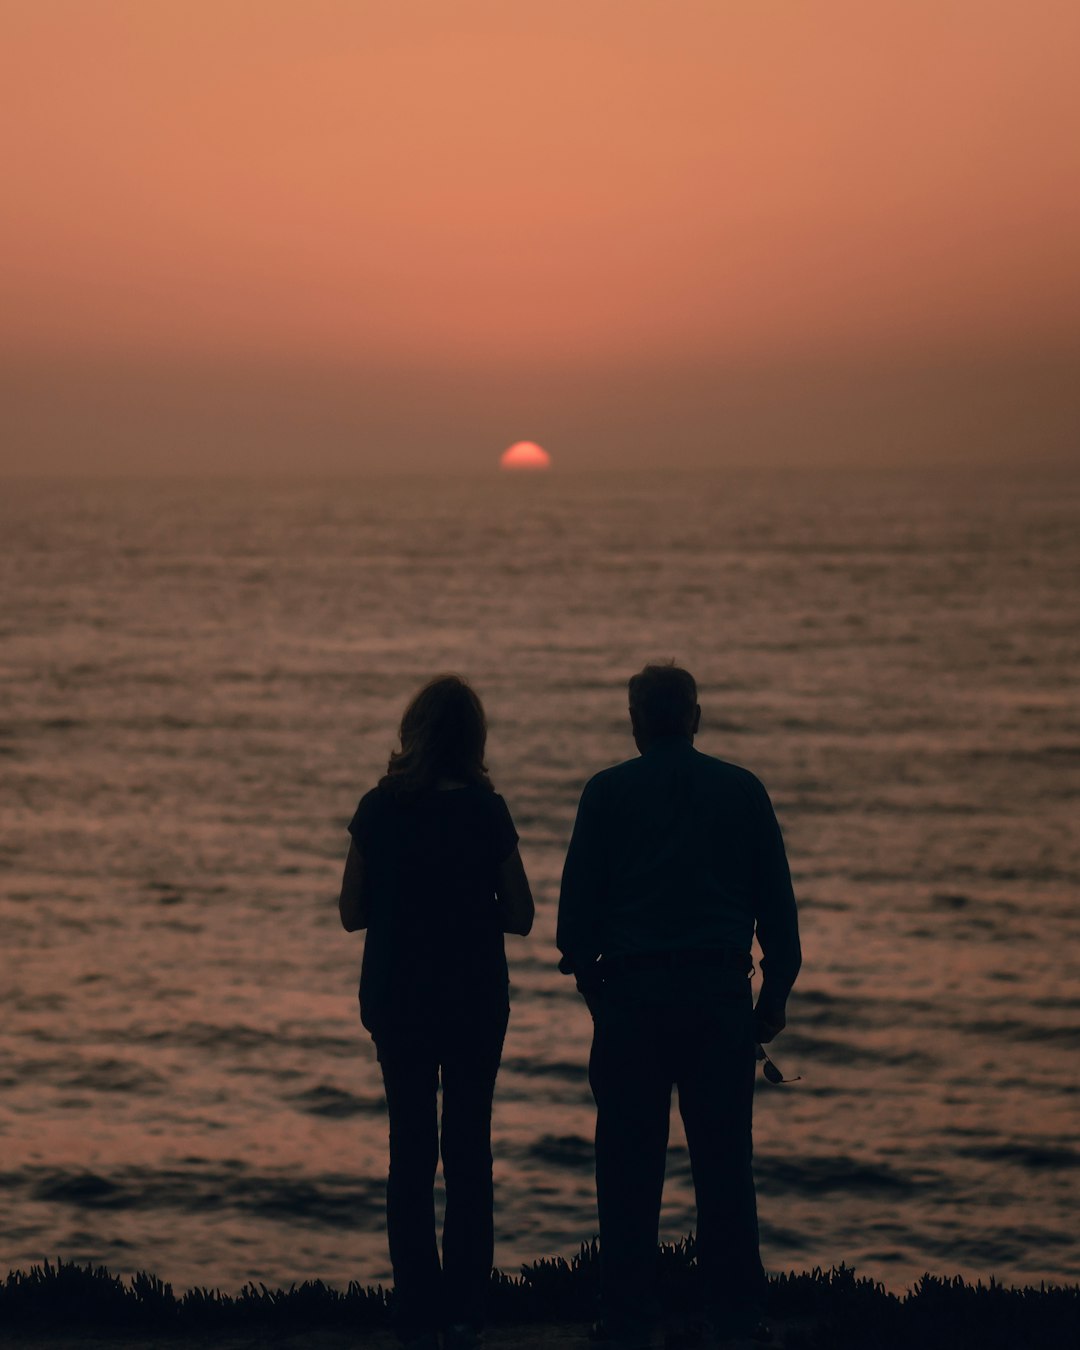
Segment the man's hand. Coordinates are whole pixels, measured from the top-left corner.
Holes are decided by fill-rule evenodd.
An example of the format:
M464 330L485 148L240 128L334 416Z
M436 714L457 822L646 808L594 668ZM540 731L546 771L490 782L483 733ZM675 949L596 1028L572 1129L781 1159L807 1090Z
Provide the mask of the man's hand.
M786 1026L786 1018L782 1009L777 1009L764 1005L760 1001L754 1010L754 1019L755 1035L758 1043L764 1045L773 1040Z

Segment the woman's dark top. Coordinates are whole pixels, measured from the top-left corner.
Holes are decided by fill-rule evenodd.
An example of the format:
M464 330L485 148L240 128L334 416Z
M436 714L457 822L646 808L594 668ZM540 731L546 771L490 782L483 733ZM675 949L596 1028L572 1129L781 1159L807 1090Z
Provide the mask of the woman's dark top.
M483 786L403 795L380 786L364 795L348 828L364 863L364 888L368 903L368 923L359 990L361 1019L374 1038L381 1058L390 1045L426 1042L504 1018L508 1002L508 977L501 920L495 899L498 867L514 851L518 836L503 797Z

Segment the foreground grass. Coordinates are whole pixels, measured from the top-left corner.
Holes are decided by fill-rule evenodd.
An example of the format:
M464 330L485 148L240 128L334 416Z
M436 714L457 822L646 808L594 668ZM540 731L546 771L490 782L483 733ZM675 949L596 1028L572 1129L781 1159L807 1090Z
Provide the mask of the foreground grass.
M352 1333L391 1325L393 1291L351 1284L343 1292L315 1280L278 1291L248 1284L234 1296L198 1287L176 1297L171 1286L146 1273L125 1281L105 1270L60 1262L9 1274L0 1291L0 1331L25 1337L77 1332L80 1336L135 1341L148 1336L282 1338L291 1334L317 1331ZM960 1350L1075 1350L1080 1344L1080 1286L1018 1289L926 1276L902 1298L843 1266L837 1269L779 1276L770 1281L769 1312L790 1350ZM572 1260L540 1260L513 1277L496 1272L492 1276L489 1310L492 1325L587 1323L596 1313L598 1265L596 1244L584 1245ZM697 1274L692 1238L658 1251L658 1288L665 1309L676 1320L693 1321Z

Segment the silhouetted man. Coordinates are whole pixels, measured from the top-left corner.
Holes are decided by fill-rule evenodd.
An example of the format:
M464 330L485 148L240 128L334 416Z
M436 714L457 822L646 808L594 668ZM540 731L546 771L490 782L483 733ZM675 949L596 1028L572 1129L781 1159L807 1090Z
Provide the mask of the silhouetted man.
M697 1252L713 1345L750 1345L760 1329L766 1280L760 1260L751 1155L751 1126L756 1041L769 1042L785 1025L785 1003L801 962L796 906L780 830L765 788L751 772L694 750L700 715L694 678L680 667L651 665L629 680L629 715L640 756L596 774L584 788L563 875L557 937L563 972L573 973L595 1019L589 1078L597 1105L596 1157L604 1331L620 1348L649 1345L654 1311L652 1293L673 1084L678 1086L697 1199ZM763 954L763 980L756 1008L752 1006L750 949L755 927Z

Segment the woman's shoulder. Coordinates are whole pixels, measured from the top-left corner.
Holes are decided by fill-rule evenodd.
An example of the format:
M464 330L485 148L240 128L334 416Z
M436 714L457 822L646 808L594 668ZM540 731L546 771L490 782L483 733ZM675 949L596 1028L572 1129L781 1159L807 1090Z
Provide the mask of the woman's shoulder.
M470 800L477 805L478 809L493 815L501 815L509 811L504 797L489 783L475 783L469 785L465 790L468 794Z
M348 828L351 835L359 841L365 830L370 824L383 815L392 798L383 786L379 784L365 792L361 797Z
M494 841L494 846L500 860L509 854L517 844L518 834L509 808L503 796L489 787L476 789L484 795L481 808L487 831Z
M391 800L392 795L381 782L364 793L361 797L357 808L357 812L373 812L379 810Z
M498 826L510 819L509 809L503 796L488 783L472 783L459 788L443 791L432 791L427 799L434 803L437 809L444 808L447 812L460 818L464 816L476 822Z

